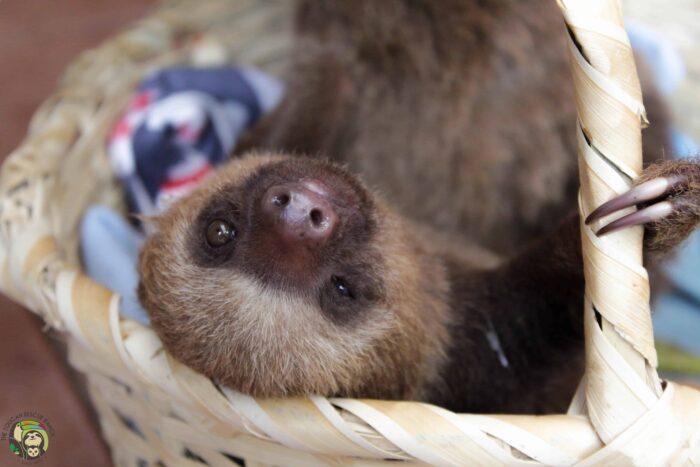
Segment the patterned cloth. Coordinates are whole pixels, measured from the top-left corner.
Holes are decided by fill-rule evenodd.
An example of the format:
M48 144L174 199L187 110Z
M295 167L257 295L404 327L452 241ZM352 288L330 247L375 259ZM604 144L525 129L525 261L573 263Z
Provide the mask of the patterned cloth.
M218 165L225 161L240 135L280 101L284 88L278 80L255 69L242 67L200 68L177 67L159 71L144 81L115 125L107 142L109 156L115 173L123 181L132 212L154 214L162 211L173 199L184 195L212 173ZM136 291L138 280L137 264L139 251L145 234L132 226L120 215L104 206L92 206L86 211L81 224L81 252L86 271L93 279L122 296L121 311L124 316L148 324L148 317L137 300Z
M215 167L224 161L233 148L239 136L280 100L283 88L278 80L251 68L231 67L204 69L179 67L163 70L145 80L114 128L108 142L108 150L113 168L118 177L124 181L132 209L136 212L150 214L160 211L171 199L184 195L213 172Z

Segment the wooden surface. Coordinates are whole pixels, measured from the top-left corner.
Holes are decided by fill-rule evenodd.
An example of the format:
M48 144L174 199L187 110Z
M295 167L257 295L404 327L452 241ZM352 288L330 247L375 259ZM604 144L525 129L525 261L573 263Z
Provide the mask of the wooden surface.
M34 110L52 90L65 67L79 52L106 39L124 25L141 16L154 2L150 0L63 0L56 2L41 0L5 0L0 3L0 147L1 159L19 144L25 133L28 121ZM50 448L42 460L41 466L110 466L109 454L89 410L84 406L63 358L42 331L42 322L35 316L0 295L0 428L11 417L26 410L35 410L49 419L56 433L50 439ZM0 466L22 465L10 452L6 441L0 444Z

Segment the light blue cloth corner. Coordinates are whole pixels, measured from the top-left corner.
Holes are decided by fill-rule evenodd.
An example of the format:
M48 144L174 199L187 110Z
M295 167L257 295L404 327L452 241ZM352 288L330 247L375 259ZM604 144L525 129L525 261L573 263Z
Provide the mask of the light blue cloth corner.
M105 206L95 205L88 208L81 222L80 231L82 260L87 274L93 279L121 296L121 302L120 311L122 315L145 324L149 324L148 315L140 305L137 298L138 276L137 266L139 252L145 237L129 224L122 216Z
M671 284L671 289L664 292L656 299L653 305L654 312L653 317L655 336L660 340L670 343L686 351L700 355L700 230L696 230L678 252L673 261L665 267L666 276Z
M653 316L654 326L654 334L657 340L668 343L684 351L700 355L700 303L692 300L682 293L664 293L654 304L655 312Z
M625 28L632 46L635 51L643 56L650 67L656 85L665 96L674 92L686 76L686 67L680 54L674 45L660 33L648 26L628 17L625 21Z
M672 149L676 158L680 158L697 157L700 153L700 147L687 135L676 128L671 128L671 137Z

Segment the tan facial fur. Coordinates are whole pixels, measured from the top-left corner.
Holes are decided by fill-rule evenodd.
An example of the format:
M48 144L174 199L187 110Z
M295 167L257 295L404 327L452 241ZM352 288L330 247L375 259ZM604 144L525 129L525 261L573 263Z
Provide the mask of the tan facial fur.
M175 204L156 221L158 231L146 241L140 260L141 283L139 296L152 317L153 327L176 358L227 386L257 396L278 396L310 393L401 398L418 398L423 387L435 378L439 360L444 357L447 320L447 283L441 266L427 254L403 223L376 199L373 205L377 227L369 247L380 260L371 265L375 274L382 278L383 297L348 324L336 323L324 314L314 296L270 284L230 266L201 268L191 256L192 230L200 210L225 187L242 184L261 167L284 159L280 156L256 155L232 161L211 180L190 196Z

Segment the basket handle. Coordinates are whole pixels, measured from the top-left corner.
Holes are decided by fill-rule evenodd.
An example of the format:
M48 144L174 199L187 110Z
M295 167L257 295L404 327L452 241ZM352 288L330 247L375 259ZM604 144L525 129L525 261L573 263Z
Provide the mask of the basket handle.
M581 222L581 232L586 286L584 312L586 349L585 406L591 421L602 440L609 443L656 403L662 391L656 368L657 362L650 312L648 275L642 264L643 226L627 229L598 238L590 227ZM579 207L582 220L597 206L628 189L642 170L641 128L646 121L639 81L630 44L623 26L622 9L619 0L557 0L569 30L568 45L578 113L577 138L580 180Z

